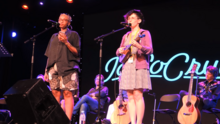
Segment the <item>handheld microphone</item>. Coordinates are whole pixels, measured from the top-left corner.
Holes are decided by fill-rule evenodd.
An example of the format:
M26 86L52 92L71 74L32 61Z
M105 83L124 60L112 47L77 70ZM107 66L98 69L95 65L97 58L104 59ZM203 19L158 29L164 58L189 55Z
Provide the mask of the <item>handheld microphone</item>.
M50 23L57 25L59 25L59 23L55 21L48 19L47 21Z
M131 26L131 23L124 22L120 22L121 25L126 26Z

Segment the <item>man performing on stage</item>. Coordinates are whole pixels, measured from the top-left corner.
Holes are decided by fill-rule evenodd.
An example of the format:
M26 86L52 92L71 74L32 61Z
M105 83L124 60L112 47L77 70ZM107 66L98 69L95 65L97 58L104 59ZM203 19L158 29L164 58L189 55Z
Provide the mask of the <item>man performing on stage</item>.
M79 63L78 65L80 58L79 59L80 49L80 38L77 32L69 30L67 26L70 26L71 20L71 16L67 14L63 13L64 14L60 14L60 16L58 20L60 29L59 33L57 33L53 34L50 40L46 50L45 55L48 57L44 77L46 81L49 81L50 87L53 95L60 104L61 89L62 91L63 89L63 94L65 102L65 112L70 121L71 119L73 110L74 102L73 95L72 95L78 88L78 77Z
M128 99L128 106L131 122L131 124L138 124L142 124L145 108L145 104L143 96L143 92L147 90L151 90L152 89L149 70L149 63L147 59L149 55L153 53L153 49L152 44L150 32L147 30L141 29L140 27L144 22L144 17L140 10L134 10L136 9L129 11L124 17L126 22L131 24L130 29L131 27L131 31L127 32L123 37L120 46L116 52L116 55L119 56L124 53L124 49L127 45L131 44L131 54L132 54L128 61L126 61L122 68L122 72L120 86L118 87L122 90L126 90L127 91ZM145 36L139 41L135 41L135 40L140 34L144 34ZM137 123L136 122L136 116L137 118Z
M87 112L92 110L93 111L98 110L98 106L99 90L99 74L97 75L96 76L94 81L96 86L94 87L96 88L91 88L87 94L82 96L80 100L78 101L74 107L73 113L74 119L73 117L73 122L75 121L78 114L80 108L80 112L84 111L85 115L86 115ZM102 86L104 85L104 77L105 76L101 75L101 81L100 98L100 106L101 104L100 108L104 108L103 107L107 99L108 93L108 88L106 86Z

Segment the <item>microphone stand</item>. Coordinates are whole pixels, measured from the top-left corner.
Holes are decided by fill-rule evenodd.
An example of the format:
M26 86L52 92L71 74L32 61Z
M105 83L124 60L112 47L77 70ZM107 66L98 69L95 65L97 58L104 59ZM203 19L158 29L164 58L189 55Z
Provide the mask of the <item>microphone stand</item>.
M34 78L33 77L33 72L34 58L34 53L35 45L36 37L37 37L42 34L54 27L55 27L53 23L51 26L52 27L46 28L45 29L45 30L35 35L34 34L32 38L31 36L28 40L24 41L24 44L28 43L30 41L34 42L33 43L32 55L31 60L31 70L30 79Z
M196 74L197 79L196 80L196 86L195 90L196 88L195 92L195 96L198 97L197 94L197 89L199 76L197 75Z
M123 30L128 28L128 26L115 30L112 31L112 32L105 34L102 35L97 37L98 38L93 39L96 41L98 42L96 43L100 43L100 47L99 58L99 91L98 106L98 110L97 121L94 123L101 124L100 109L100 96L101 82L101 72L102 58L102 48L103 38L104 38L119 31Z
M151 94L149 93L147 94L154 97L154 105L153 116L153 120L152 124L155 124L155 117L156 105L156 94L155 93Z

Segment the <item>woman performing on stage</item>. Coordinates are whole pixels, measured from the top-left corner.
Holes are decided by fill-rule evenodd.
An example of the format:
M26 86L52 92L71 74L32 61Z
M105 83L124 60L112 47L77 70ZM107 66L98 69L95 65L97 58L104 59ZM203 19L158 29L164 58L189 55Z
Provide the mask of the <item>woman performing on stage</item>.
M127 91L128 99L128 105L131 122L131 124L142 124L145 108L145 104L143 96L143 91L147 91L152 89L149 70L149 65L148 56L153 53L153 49L152 44L150 32L147 30L141 29L140 26L142 26L144 22L144 17L140 10L136 10L134 9L125 14L124 17L126 22L131 24L130 29L131 27L131 31L128 32L123 36L120 47L117 49L116 54L118 56L125 54L124 47L130 44L131 44L131 56L124 64L122 68L122 72L120 86L118 87L122 90L126 90ZM145 35L146 36L142 38L138 41L135 39L141 35Z

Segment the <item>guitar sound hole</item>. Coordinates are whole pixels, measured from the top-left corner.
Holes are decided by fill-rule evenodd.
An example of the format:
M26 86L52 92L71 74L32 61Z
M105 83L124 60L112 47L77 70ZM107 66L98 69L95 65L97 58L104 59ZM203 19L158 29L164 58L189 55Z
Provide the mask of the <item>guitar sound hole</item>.
M124 106L122 104L117 107L120 109Z
M187 102L186 105L187 107L191 106L191 102Z

